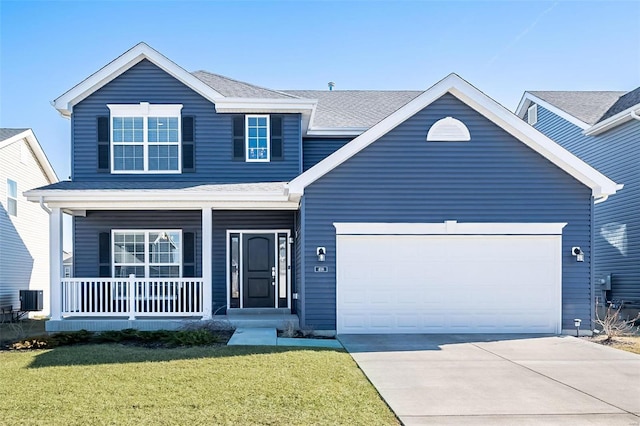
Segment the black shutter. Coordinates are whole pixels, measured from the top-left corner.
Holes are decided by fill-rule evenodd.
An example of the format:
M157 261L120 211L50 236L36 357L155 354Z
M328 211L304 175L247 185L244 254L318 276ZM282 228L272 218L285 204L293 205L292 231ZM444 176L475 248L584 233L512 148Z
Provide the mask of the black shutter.
M97 170L99 172L110 172L110 166L109 162L110 158L110 117L97 117L97 133L98 137L97 156L98 165Z
M195 172L195 117L191 116L182 116L182 172L187 173Z
M271 160L283 160L283 116L271 116L270 126L271 136Z
M245 161L245 119L244 115L233 116L233 160L238 161Z
M183 277L195 277L196 275L195 266L196 240L194 232L183 232Z
M99 234L99 277L111 277L111 249L110 232L103 232Z

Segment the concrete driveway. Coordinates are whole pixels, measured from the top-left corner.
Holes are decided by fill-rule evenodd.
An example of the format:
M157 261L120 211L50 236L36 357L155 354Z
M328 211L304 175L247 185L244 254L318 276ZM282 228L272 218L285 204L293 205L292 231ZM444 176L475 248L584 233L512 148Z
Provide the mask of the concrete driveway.
M340 335L339 339L378 391L405 425L435 424L508 425L556 424L561 425L640 425L640 356L567 336L481 335Z

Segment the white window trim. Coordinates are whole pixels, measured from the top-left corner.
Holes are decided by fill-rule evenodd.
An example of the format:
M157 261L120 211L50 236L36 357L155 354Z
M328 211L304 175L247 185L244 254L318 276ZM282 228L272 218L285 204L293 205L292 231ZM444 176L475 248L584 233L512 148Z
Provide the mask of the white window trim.
M6 209L9 216L12 216L17 217L18 215L18 182L12 179L7 178L6 189L7 187L7 205ZM15 215L10 213L9 210L9 201L14 199L16 208L16 213ZM10 186L10 182L14 183L16 188L16 192L15 197L11 195Z
M246 114L245 117L245 162L270 162L271 155L270 120L270 115L266 114ZM249 118L266 118L267 128L267 159L249 159Z
M532 126L533 126L537 123L538 119L537 114L537 104L534 103L528 108L527 113L527 122Z
M182 128L181 117L182 104L151 104L144 101L139 104L106 104L110 111L109 127L110 153L110 168L112 174L182 174L182 136L181 132ZM143 148L144 170L115 170L113 131L113 121L114 117L122 118L139 117L143 118L143 142L139 143ZM149 145L175 145L175 142L148 142L148 117L178 117L178 170L149 170ZM125 145L129 143L117 143L120 145Z
M178 233L180 236L180 243L179 260L178 264L179 268L179 278L182 278L183 274L183 247L184 243L183 238L183 233L181 229L113 229L111 232L111 263L112 277L115 277L115 272L116 266L134 266L138 267L143 266L145 270L145 278L149 278L149 270L151 265L156 266L175 266L176 263L156 263L150 262L150 253L148 249L149 245L149 233L156 233L164 232L171 233ZM120 263L116 265L115 260L115 233L144 233L144 238L145 260L143 264L135 263Z

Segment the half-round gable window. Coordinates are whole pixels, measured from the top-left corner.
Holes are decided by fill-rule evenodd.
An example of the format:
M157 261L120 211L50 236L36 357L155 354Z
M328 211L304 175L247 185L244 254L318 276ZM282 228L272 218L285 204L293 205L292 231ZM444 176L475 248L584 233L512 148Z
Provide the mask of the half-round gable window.
M468 129L465 124L461 122L461 121L451 117L446 117L434 123L429 130L427 136L427 141L470 141L470 134Z

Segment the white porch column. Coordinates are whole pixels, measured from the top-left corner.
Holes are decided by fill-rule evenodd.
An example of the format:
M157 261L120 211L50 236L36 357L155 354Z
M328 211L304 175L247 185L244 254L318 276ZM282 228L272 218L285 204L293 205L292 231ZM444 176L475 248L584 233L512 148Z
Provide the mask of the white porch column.
M209 207L202 209L202 273L204 289L203 290L203 320L210 320L212 317L212 209Z
M61 320L61 313L62 303L61 290L63 239L63 224L62 220L63 216L61 208L52 208L49 218L49 245L50 267L50 312L51 320Z

